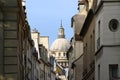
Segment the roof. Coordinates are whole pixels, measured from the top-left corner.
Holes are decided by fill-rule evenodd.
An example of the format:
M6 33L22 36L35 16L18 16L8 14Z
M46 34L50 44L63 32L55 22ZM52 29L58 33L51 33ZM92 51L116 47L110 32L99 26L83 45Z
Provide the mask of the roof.
M68 48L69 50L70 45L69 40L68 42L66 38L65 40L64 29L62 26L62 22L58 32L58 37L52 44L50 48L51 51L60 52L67 52Z
M55 40L52 44L50 48L51 51L58 51L63 52L67 52L68 48L69 50L70 45L69 41L66 40L68 39L63 38L59 38Z

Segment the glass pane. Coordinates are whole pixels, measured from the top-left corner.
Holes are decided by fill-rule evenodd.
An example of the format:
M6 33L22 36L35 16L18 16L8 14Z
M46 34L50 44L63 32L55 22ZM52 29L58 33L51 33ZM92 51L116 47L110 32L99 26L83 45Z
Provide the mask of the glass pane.
M109 76L110 80L113 80L118 77L118 65L110 65L109 68Z

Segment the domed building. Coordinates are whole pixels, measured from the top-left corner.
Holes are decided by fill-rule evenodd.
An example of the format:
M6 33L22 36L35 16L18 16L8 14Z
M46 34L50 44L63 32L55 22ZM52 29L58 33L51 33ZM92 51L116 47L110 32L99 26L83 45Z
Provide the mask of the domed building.
M66 37L65 39L64 29L62 25L61 23L61 25L58 32L58 37L52 44L50 48L50 50L55 58L57 62L58 63L64 68L68 67L68 61L66 55L67 50L69 49L70 45L69 41L67 41Z

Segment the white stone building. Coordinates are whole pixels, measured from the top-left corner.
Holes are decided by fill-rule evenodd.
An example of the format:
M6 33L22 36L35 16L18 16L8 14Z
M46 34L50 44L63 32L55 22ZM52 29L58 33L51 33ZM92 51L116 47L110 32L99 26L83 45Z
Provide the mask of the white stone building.
M48 45L49 41L48 42L49 38L48 36L40 36L39 32L35 29L34 29L32 33L31 32L32 38L33 40L35 45L36 51L38 54L36 55L37 57L36 61L32 64L35 64L36 67L34 69L35 73L34 71L35 75L35 77L38 77L33 79L34 80L38 80L36 79L41 80L51 80L51 76L54 76L56 74L51 74L51 70L50 72L51 68L51 67L48 57L48 52L49 54L48 50L49 51L48 47L49 49L49 43Z
M96 50L95 57L95 80L119 80L120 78L120 0L97 0L96 3L96 19L95 36L95 52Z

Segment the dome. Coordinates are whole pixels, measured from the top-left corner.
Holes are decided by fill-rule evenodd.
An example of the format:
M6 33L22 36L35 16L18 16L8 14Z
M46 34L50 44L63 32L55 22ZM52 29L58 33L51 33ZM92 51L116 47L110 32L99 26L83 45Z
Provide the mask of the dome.
M58 31L58 37L53 43L50 48L51 51L58 51L63 52L67 52L68 48L69 50L70 45L69 41L66 40L68 39L65 39L64 29L62 25L62 21L61 24L61 25Z
M56 39L53 43L50 48L51 51L58 51L65 52L69 49L70 45L69 41L68 41L64 38L60 38Z

